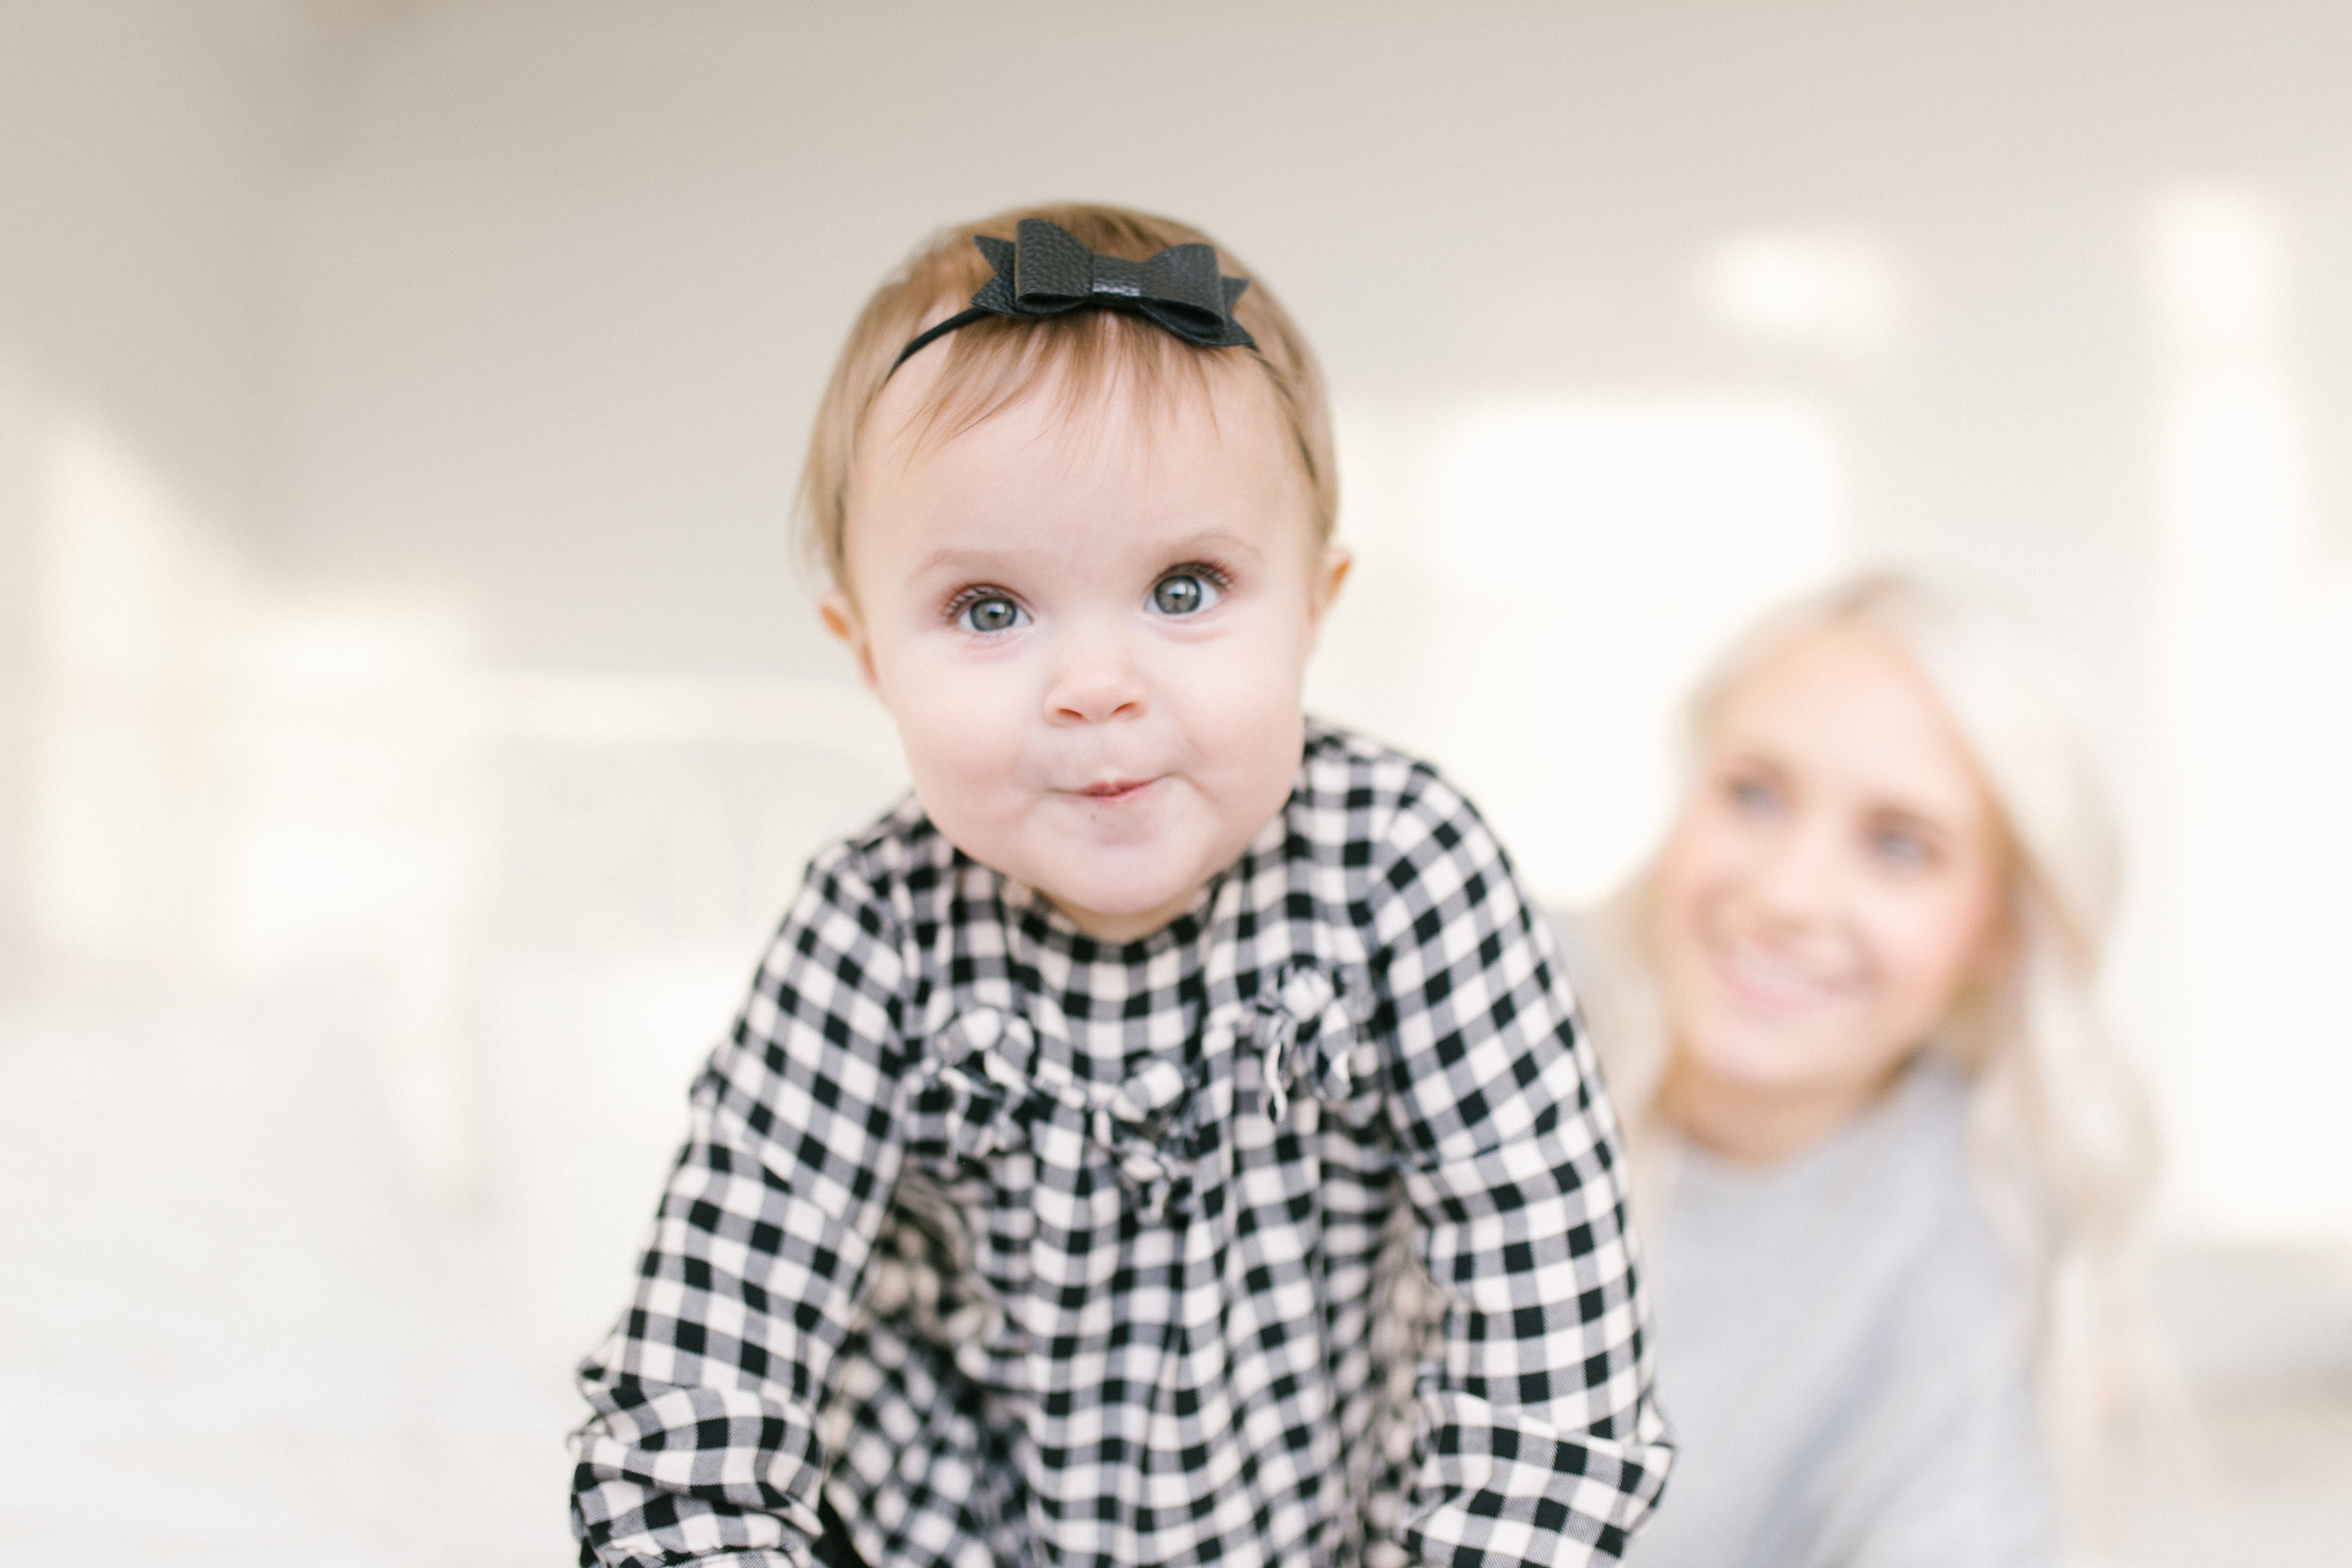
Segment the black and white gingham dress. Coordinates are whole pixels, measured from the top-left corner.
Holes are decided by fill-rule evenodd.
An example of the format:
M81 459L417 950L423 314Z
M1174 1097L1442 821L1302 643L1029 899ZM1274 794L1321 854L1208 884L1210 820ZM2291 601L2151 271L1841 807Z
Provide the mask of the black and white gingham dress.
M1126 947L1087 940L1030 891L959 855L912 803L814 862L737 1025L693 1089L691 1131L660 1206L631 1307L580 1375L595 1414L577 1437L574 1513L585 1564L807 1564L822 1490L867 1563L969 1568L1173 1568L1193 1564L1568 1564L1615 1557L1660 1494L1670 1455L1654 1404L1616 1132L1549 935L1473 809L1426 766L1346 735L1311 727L1298 784L1282 813L1169 928Z

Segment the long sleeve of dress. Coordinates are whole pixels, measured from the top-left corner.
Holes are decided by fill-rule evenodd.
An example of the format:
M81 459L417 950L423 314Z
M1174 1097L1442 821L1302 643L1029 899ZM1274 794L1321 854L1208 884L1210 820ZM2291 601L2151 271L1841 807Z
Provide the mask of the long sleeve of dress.
M1391 1039L1390 1100L1424 1264L1442 1299L1440 1357L1420 1376L1426 1430L1399 1534L1424 1564L1566 1564L1615 1559L1659 1497L1672 1455L1651 1393L1646 1316L1629 1235L1623 1158L1595 1058L1578 1022L1548 925L1526 904L1503 855L1470 806L1426 772L1384 839L1394 856L1374 886L1383 1010L1374 1031Z
M891 1092L905 1065L887 1054L897 1038L900 955L887 915L845 847L818 858L782 927L734 1030L694 1086L690 1133L661 1199L630 1306L611 1337L580 1370L593 1415L575 1437L574 1521L584 1563L642 1568L723 1554L730 1564L804 1568L819 1527L817 1501L823 1465L815 1418L828 1366L848 1330L872 1243L896 1180L900 1153Z

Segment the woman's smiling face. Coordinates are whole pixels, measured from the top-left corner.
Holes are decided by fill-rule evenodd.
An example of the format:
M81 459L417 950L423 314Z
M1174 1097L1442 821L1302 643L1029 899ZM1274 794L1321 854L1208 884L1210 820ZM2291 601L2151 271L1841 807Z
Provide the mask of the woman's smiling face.
M1307 479L1263 377L1245 361L1209 366L1203 392L1174 388L1146 408L1129 389L1071 412L1048 385L965 431L916 439L927 367L919 357L886 388L861 439L851 480L844 589L827 595L823 610L898 724L918 800L939 831L972 858L1039 890L1084 932L1108 942L1145 936L1178 914L1278 814L1295 783L1302 741L1301 683L1315 627L1344 570L1344 556L1321 543Z
M1673 1085L1727 1110L1738 1103L1772 1104L1783 1117L1817 1105L1832 1126L1838 1107L1859 1108L1952 1008L1964 984L1990 972L2003 950L2004 843L1994 808L1966 752L1923 682L1891 642L1865 627L1833 623L1798 635L1726 690L1703 738L1698 781L1664 851L1650 917L1676 1050Z

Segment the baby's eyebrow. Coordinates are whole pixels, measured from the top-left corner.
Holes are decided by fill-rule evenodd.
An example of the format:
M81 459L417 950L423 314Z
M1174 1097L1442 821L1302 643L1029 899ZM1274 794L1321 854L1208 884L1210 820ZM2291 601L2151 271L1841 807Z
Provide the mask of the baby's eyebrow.
M1015 565L1024 561L1041 556L1044 552L1030 549L977 547L947 546L932 551L916 562L915 575L926 576L942 571L973 572Z
M985 574L1016 570L1028 563L1054 560L1057 551L1027 546L1002 546L945 545L920 559L914 573L921 578L942 573ZM1165 566L1202 557L1242 557L1253 562L1263 560L1264 548L1243 534L1220 528L1153 541L1152 553Z
M1262 558L1264 552L1259 545L1246 536L1225 530L1209 530L1188 537L1166 542L1165 551L1172 560L1188 556L1224 554Z

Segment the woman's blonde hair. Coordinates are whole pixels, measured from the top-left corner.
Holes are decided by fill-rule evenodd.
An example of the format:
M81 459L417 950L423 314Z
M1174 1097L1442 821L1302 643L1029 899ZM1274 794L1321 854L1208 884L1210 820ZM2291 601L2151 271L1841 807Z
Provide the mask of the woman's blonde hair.
M2010 849L2007 894L2010 958L1994 982L1967 990L1923 1050L1945 1057L1969 1077L1969 1150L1981 1201L2019 1263L2030 1304L2037 1397L2051 1454L2079 1510L2096 1503L2096 1465L2110 1427L2143 1370L2140 1331L2127 1253L2156 1171L2153 1118L2144 1088L2102 1028L2093 990L2118 893L2120 862L2113 818L2074 706L2053 679L2050 655L2008 621L1892 573L1859 577L1776 611L1738 641L1699 685L1689 703L1687 735L1694 760L1731 690L1793 640L1825 626L1863 627L1891 642L1931 689L1968 751L1999 814ZM1672 1045L1649 943L1655 865L1638 874L1604 907L1596 932L1595 1033L1633 1145L1638 1206L1644 1188L1657 1203L1659 1104Z
M1329 538L1337 515L1337 483L1327 406L1321 372L1303 336L1264 283L1209 236L1175 220L1102 204L1056 204L1024 208L940 230L920 245L868 300L850 330L819 404L801 484L800 531L804 559L833 583L847 585L843 566L850 478L857 439L902 350L927 325L961 309L993 273L972 239L979 234L1011 241L1022 219L1040 218L1058 226L1091 250L1140 261L1173 245L1208 244L1216 249L1220 273L1249 280L1231 314L1256 341L1252 348L1195 348L1137 315L1086 309L1041 321L993 317L961 327L922 352L946 357L916 420L920 435L958 435L1051 384L1066 410L1086 407L1115 385L1129 388L1149 406L1153 400L1205 391L1212 361L1253 363L1265 375L1302 464L1321 536Z

